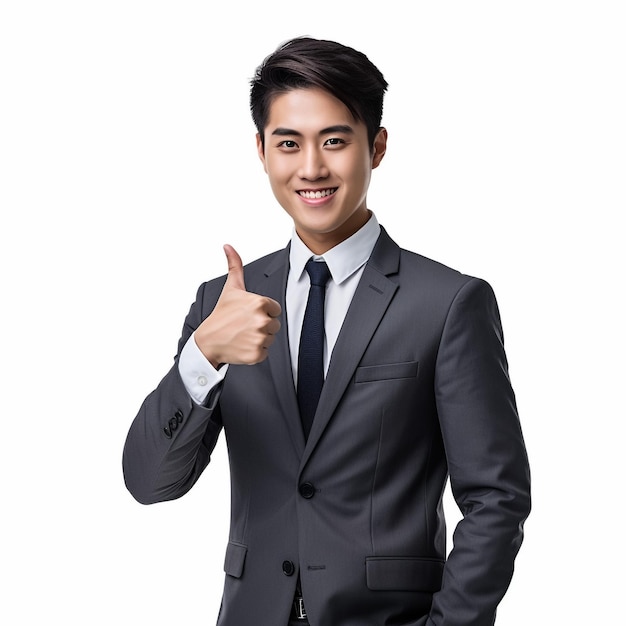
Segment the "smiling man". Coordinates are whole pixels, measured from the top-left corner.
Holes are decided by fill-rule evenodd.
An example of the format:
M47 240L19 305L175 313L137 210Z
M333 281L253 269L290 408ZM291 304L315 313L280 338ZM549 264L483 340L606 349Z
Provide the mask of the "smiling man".
M371 175L386 153L387 132L381 125L386 79L364 54L334 42L300 38L284 43L258 67L251 89L251 111L257 130L258 153L276 198L295 223L290 245L244 267L234 247L225 245L228 275L203 283L186 319L175 364L143 404L130 429L122 458L127 487L138 501L147 504L181 497L193 486L206 466L222 428L227 436L232 488L230 537L224 562L225 580L219 626L285 626L305 623L314 626L485 626L494 624L496 609L509 584L530 506L529 468L506 361L497 304L489 284L397 247L366 205ZM442 499L447 477L462 515L448 554Z
M312 252L321 255L350 237L366 224L370 216L365 202L373 167L377 167L385 154L387 133L380 127L371 143L365 124L355 119L345 104L324 89L312 88L296 89L274 96L265 128L257 136L258 151L276 198L293 220L298 237Z

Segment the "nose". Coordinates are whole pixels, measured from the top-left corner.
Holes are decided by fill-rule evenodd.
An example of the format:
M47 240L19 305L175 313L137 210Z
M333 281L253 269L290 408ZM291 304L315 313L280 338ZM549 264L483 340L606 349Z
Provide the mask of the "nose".
M314 146L310 146L309 148L301 152L301 160L298 174L300 178L312 181L327 177L329 173L327 168L322 150Z

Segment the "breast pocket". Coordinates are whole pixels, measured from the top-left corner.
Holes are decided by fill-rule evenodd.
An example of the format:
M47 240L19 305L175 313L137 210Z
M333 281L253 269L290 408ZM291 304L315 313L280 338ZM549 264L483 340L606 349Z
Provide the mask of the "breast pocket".
M418 373L418 361L410 361L408 362L394 363L359 367L356 371L354 381L356 383L362 383L395 379L416 378Z

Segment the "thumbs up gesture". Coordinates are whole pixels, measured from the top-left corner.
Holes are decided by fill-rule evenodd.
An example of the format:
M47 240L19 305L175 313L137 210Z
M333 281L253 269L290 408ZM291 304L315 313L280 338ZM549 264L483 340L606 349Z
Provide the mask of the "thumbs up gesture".
M280 304L271 298L247 292L245 286L242 259L231 245L225 245L224 249L228 264L228 275L219 299L213 311L196 330L194 336L196 343L205 356L216 369L221 364L253 364L261 362L267 358L268 350L280 328L278 317L281 312Z

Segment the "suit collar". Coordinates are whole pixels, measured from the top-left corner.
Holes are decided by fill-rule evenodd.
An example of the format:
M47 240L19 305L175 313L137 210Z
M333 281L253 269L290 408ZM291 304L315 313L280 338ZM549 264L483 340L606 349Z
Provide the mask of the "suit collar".
M290 243L286 248L271 256L264 271L266 279L262 293L276 300L281 305L281 313L280 317L281 329L276 335L275 340L269 351L268 362L272 374L272 378L281 407L283 416L298 458L302 457L305 446L304 436L299 416L299 410L292 372L286 318L285 290L289 271L289 259Z
M400 262L400 248L391 238L382 225L380 228L380 234L368 263L368 266L377 271L384 276L390 276L398 273Z
M269 352L268 360L273 380L294 448L303 468L317 445L350 381L375 331L394 296L398 286L391 278L399 272L400 249L381 226L380 234L358 285L333 351L314 422L306 446L299 417L299 411L291 367L285 311L285 291L289 268L289 257L290 245L270 257L264 272L266 283L263 293L280 303L282 310L280 321L283 326Z
M371 256L366 266L349 308L343 325L332 354L326 378L312 427L301 462L301 469L305 466L333 415L373 335L395 294L398 286L390 277L398 273L400 261L400 249L382 227L381 232Z

